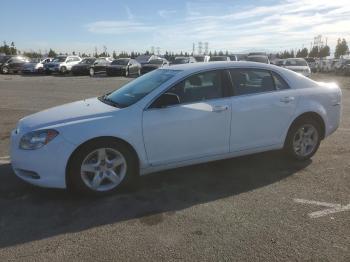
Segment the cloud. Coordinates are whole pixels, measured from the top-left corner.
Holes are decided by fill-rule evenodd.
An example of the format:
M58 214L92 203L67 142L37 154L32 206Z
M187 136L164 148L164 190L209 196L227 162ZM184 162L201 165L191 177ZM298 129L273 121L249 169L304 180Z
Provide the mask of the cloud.
M115 20L111 21L99 21L87 24L86 27L89 32L101 34L115 34L117 35L144 32L148 32L151 31L155 29L155 27L146 25L140 22L124 20L120 20L118 21Z
M126 9L127 16L129 20L133 20L134 19L134 15L133 14L128 6L125 6L125 11Z
M166 10L162 9L164 10L159 10L158 13L159 16L163 18L167 18L172 15L176 13L176 10Z
M272 51L288 48L299 48L304 45L309 46L314 36L321 34L328 38L328 43L334 45L338 37L350 37L350 6L347 0L320 0L316 1L308 0L296 0L278 1L273 4L262 1L254 6L240 2L240 6L231 2L210 2L206 0L187 2L185 6L185 11L176 10L179 15L170 19L165 23L161 23L157 20L152 21L148 20L136 19L132 16L133 21L99 21L89 24L87 27L90 32L104 34L129 34L143 32L149 32L150 38L142 40L144 47L145 43L162 47L162 49L183 50L191 50L192 42L207 41L211 50L224 50L237 51L255 48L268 49ZM176 11L174 10L164 10L157 11L160 17L167 18Z

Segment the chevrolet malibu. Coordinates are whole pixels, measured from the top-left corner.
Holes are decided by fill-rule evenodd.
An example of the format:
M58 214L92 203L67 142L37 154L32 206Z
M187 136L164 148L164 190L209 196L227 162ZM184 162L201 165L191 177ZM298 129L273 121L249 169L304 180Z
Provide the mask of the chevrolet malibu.
M92 98L52 108L21 119L11 136L11 161L15 174L24 180L37 186L60 188L70 188L87 193L100 194L111 193L132 182L136 176L167 169L272 150L284 149L288 155L300 161L311 158L317 150L321 141L335 131L339 126L341 110L341 91L337 84L316 82L292 71L272 65L250 62L218 62L176 65L155 70L126 84L115 91L97 98Z

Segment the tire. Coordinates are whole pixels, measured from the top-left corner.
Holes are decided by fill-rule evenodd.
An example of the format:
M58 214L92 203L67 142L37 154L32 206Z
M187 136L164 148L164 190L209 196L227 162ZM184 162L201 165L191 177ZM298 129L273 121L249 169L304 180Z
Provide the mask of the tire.
M94 68L90 68L89 71L89 75L90 77L94 77L95 73Z
M80 192L85 194L102 196L111 194L131 184L137 176L139 171L137 158L132 150L124 143L110 139L98 139L87 143L80 147L72 156L69 162L67 173L67 184L69 189L73 190L73 192ZM112 159L116 159L122 163L116 167L112 167ZM85 168L89 170L93 168L92 172L83 170ZM102 161L98 160L100 155ZM105 154L101 153L104 149ZM108 157L103 158L104 154ZM115 180L116 184L111 180ZM116 181L118 176L119 181ZM93 153L97 151L99 153ZM112 170L114 173L112 176Z
M62 74L66 74L67 72L67 68L64 66L63 65L60 69L60 73Z
M8 74L9 72L9 68L6 66L4 66L1 70L2 74Z
M321 139L321 127L319 123L313 119L304 117L298 120L292 125L288 132L284 148L287 154L291 157L295 159L300 161L304 161L310 159L317 151L319 147Z

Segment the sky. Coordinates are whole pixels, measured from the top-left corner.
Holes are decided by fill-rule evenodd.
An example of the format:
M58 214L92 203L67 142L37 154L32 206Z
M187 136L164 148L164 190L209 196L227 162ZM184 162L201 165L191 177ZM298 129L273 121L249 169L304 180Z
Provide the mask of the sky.
M14 41L17 48L23 51L39 51L44 52L50 48L60 52L78 52L93 53L96 46L99 52L103 52L103 46L107 47L107 52L135 51L142 52L150 50L152 46L160 48L162 54L165 50L191 52L192 44L200 41L209 43L209 51L220 50L236 53L257 50L274 52L288 49L309 48L314 36L321 34L333 50L337 39L343 37L350 41L350 9L349 0L262 0L258 1L246 0L192 0L188 1L178 0L174 1L166 0L136 0L130 1L118 0L62 0L58 1L38 0L13 0L9 1L1 0L1 15L0 40L9 42Z

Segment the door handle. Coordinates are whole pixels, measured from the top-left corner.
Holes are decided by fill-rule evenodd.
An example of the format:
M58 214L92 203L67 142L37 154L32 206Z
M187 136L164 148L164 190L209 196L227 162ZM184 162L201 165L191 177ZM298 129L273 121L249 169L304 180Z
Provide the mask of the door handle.
M228 110L229 106L225 105L221 106L213 106L212 108L212 112L220 112Z
M291 96L286 96L288 97L284 97L280 99L280 102L287 103L289 103L295 100L295 98Z

